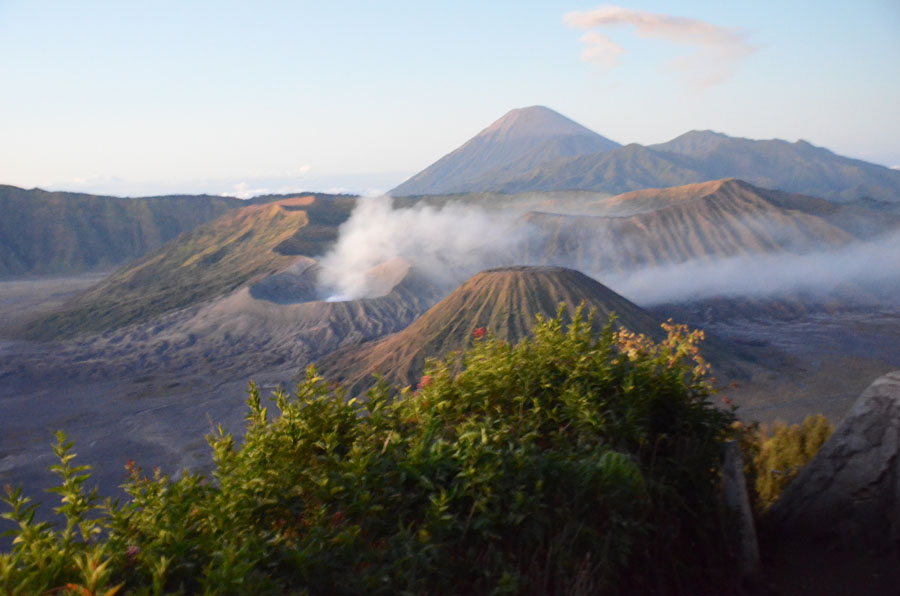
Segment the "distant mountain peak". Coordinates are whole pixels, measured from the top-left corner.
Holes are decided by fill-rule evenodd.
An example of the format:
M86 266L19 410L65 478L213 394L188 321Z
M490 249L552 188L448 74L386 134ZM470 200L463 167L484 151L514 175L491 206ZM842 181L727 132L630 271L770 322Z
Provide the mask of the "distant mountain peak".
M545 163L558 159L606 152L618 148L619 144L600 135L549 108L542 106L530 106L511 110L465 143L391 191L396 196L411 195L442 194L477 191L494 184L495 180L514 174L522 174Z
M571 135L590 136L597 136L596 133L547 107L536 105L511 110L476 136L500 135L507 138L567 136Z
M694 129L682 135L682 137L695 136L695 137L702 136L707 137L726 138L730 138L729 136L723 133L719 132L709 129Z
M710 130L691 130L665 143L649 146L653 149L657 149L676 153L689 154L694 154L703 153L711 150L722 143L732 139L732 137L722 133Z

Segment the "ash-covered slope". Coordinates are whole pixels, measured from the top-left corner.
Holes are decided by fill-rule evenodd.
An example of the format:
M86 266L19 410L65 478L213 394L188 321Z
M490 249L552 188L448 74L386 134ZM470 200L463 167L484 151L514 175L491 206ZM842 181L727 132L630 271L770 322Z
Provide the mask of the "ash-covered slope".
M452 193L478 191L498 178L514 176L552 160L579 155L595 154L617 148L618 144L543 106L513 109L463 145L392 190L391 194L399 196Z
M472 277L402 331L376 341L340 350L324 358L320 363L320 372L327 378L345 383L355 395L372 384L373 373L383 374L388 381L402 385L415 384L422 373L426 358L443 356L449 352L467 347L476 328L485 327L499 339L515 342L530 333L538 314L548 318L555 316L561 303L566 304L570 316L581 303L589 310L596 309L595 325L602 328L612 311L616 314L617 324L630 330L659 338L661 331L658 321L651 315L596 281L576 271L559 267L510 267L484 271Z
M337 236L337 225L347 218L354 203L352 198L317 198L313 196L301 196L241 208L183 234L132 265L122 268L60 312L30 324L29 332L32 336L46 339L86 332L100 331L151 319L157 316L227 294L240 287L288 269L304 256L320 255Z
M610 211L622 213L618 216L578 216L538 213L527 214L525 221L540 231L540 241L529 244L521 260L525 262L564 263L591 273L630 271L642 267L730 257L780 253L801 254L812 251L838 248L859 240L868 240L884 232L900 229L900 217L857 207L837 205L821 199L759 188L739 180L727 179L671 188L637 191L606 199L604 203Z
M0 375L19 376L23 389L55 382L102 382L119 379L174 376L182 378L225 380L288 381L302 371L311 361L343 346L354 345L401 330L435 303L437 298L410 274L382 297L338 302L314 300L303 301L294 288L282 288L277 301L254 296L254 286L242 287L227 295L107 331L51 343L31 343L21 353L7 356L0 364ZM300 263L310 270L316 269L312 261L301 257ZM287 293L300 299L295 302L287 302Z

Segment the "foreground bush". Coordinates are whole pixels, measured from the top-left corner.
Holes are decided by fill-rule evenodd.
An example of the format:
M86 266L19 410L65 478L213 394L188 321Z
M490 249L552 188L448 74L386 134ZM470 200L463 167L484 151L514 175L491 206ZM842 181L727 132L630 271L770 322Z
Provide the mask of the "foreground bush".
M700 335L668 324L669 337L660 344L608 327L600 338L592 336L590 323L577 316L566 331L558 319L538 322L533 338L512 346L477 332L461 373L453 374L455 360L433 363L416 391L405 390L398 399L383 385L370 392L366 402L350 401L310 369L293 397L278 392L273 399L278 415L272 417L251 385L246 433L241 444L222 432L211 438L215 468L212 481L189 473L174 481L157 472L148 477L133 465L125 488L131 499L121 506L84 492L86 469L72 466L70 446L61 435L57 446L64 529L33 522L33 505L16 491L8 492L16 542L11 553L0 556L0 592L29 594L45 592L83 594L146 593L471 594L720 593L731 577L730 522L720 508L718 477L722 441L730 435L733 415L710 406L705 370L695 345Z

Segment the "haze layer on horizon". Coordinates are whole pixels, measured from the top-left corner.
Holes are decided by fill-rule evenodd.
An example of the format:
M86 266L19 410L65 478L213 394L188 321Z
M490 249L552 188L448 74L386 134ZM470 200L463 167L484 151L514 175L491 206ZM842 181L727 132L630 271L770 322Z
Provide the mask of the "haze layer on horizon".
M890 166L900 165L899 79L896 58L900 53L900 6L892 0L873 0L860 4L802 1L778 5L727 5L699 0L672 5L664 2L574 3L465 2L447 8L412 2L330 4L313 2L245 4L198 3L0 2L0 73L7 92L0 95L0 184L127 195L202 192L240 196L305 189L369 193L388 189L453 149L513 107L543 104L618 142L660 143L691 129L713 129L736 137L804 139L842 154Z

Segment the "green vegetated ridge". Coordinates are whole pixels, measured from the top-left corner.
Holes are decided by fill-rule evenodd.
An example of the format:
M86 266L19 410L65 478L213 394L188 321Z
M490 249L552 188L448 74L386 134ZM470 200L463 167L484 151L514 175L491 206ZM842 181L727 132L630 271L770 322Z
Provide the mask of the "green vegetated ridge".
M111 267L124 261L141 256L180 234L242 205L242 201L236 198L209 196L170 196L146 198L122 198L63 192L48 192L38 189L27 190L0 184L0 277L36 274L64 274Z
M351 401L311 369L292 397L279 392L269 404L251 390L245 437L241 443L222 431L210 438L214 456L213 482L191 472L172 480L158 472L147 477L134 465L129 466L128 502L99 504L64 437L58 443L62 529L32 521L33 504L14 489L6 498L17 538L11 552L0 556L0 592L38 594L67 588L80 593L149 593L318 594L670 594L733 593L736 586L734 523L721 501L719 470L723 441L734 436L734 414L712 406L702 367L695 360L697 335L675 325L659 344L608 328L597 335L596 326L577 315L567 328L558 318L536 324L533 337L515 345L489 336L473 339L459 374L452 361L436 362L428 372L430 381L418 391L397 396L383 386L369 392L367 402Z
M304 230L331 226L348 215L354 201L347 196L328 204L331 199L303 196L244 207L185 233L137 262L116 272L60 312L30 324L26 332L36 338L64 337L87 331L98 331L149 319L164 313L222 295L260 277L276 272L296 261L296 254L302 254ZM305 248L317 250L325 246L319 233ZM325 241L336 236L334 231Z

